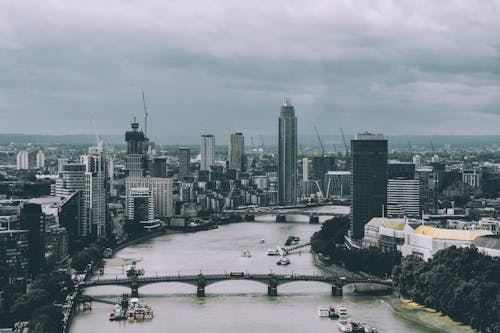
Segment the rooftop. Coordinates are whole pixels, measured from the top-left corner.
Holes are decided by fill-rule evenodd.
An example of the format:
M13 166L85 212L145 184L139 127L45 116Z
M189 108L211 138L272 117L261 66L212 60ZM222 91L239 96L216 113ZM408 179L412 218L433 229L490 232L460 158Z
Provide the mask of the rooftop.
M490 231L482 230L464 230L450 229L438 228L426 226L420 226L415 229L414 233L429 236L433 238L439 239L458 240L467 241L471 241L475 240L479 236L493 235Z
M371 221L367 223L368 226L379 227L384 227L396 230L404 230L404 228L406 223L406 219L402 218L390 218L376 217L369 220Z

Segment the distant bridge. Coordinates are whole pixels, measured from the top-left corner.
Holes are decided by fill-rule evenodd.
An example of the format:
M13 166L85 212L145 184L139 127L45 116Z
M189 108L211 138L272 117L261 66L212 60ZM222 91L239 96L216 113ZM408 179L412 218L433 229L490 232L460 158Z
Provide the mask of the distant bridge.
M355 278L331 276L313 275L293 274L289 275L285 274L250 274L242 272L231 272L233 273L216 274L174 275L142 277L103 279L87 281L80 284L80 289L97 286L107 286L111 285L126 286L131 288L131 297L139 297L138 291L139 287L155 283L174 282L186 283L197 287L197 297L205 297L205 287L218 282L229 280L242 280L255 281L267 285L267 296L278 296L277 286L287 283L298 281L311 281L320 282L331 285L331 294L334 296L342 296L342 289L345 285L362 283L384 285L392 288L392 282L387 280L383 280L367 278Z

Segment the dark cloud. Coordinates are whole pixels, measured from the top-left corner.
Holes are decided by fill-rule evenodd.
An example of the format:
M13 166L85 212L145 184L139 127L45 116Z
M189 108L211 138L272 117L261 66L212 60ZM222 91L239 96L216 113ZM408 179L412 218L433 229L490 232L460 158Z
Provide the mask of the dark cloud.
M284 95L292 96L299 119L299 132L311 133L315 124L326 134L336 134L340 126L351 133L366 129L397 134L485 134L497 134L500 109L500 38L499 1L424 1L259 1L244 3L226 0L202 1L109 1L104 2L0 2L0 131L34 133L93 133L91 118L93 113L101 133L122 134L134 114L142 118L141 92L145 90L151 113L150 136L168 142L197 141L200 133L212 132L226 141L229 132L241 130L250 135L275 135L279 108Z

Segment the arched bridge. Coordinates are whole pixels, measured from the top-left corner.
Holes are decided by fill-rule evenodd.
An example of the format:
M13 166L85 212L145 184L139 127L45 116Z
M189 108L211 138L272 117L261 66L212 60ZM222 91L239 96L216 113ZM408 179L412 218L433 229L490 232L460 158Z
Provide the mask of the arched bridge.
M218 282L228 280L246 280L259 282L268 285L268 296L278 296L277 287L280 285L296 281L309 281L322 282L331 285L331 292L333 296L342 296L342 289L345 285L361 283L376 284L388 286L392 288L392 282L388 280L384 280L365 278L356 278L332 276L296 274L289 275L283 274L250 274L242 272L231 272L233 273L215 274L180 275L173 275L125 278L105 279L94 280L83 282L80 286L81 289L96 286L117 285L131 287L131 297L138 297L138 289L142 286L155 283L172 282L178 282L190 284L196 286L197 290L197 297L205 297L205 287Z

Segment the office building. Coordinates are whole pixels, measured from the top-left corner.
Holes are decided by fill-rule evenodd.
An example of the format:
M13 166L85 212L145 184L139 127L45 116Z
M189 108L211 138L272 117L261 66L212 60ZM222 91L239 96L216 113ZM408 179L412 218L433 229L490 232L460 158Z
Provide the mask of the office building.
M149 188L141 187L134 187L130 189L127 198L127 215L128 219L133 221L139 223L143 221L149 221L154 219L154 202L152 193Z
M17 156L17 160L16 167L17 165L17 170L26 170L29 168L28 151L24 150L22 150L18 152Z
M345 198L351 196L352 177L352 173L349 171L328 171L326 175L325 182L325 198Z
M4 268L6 273L8 274L6 283L10 285L15 284L17 280L22 280L26 281L30 277L29 260L30 255L29 240L29 230L6 230L0 229L0 267Z
M156 157L149 161L151 161L150 175L151 177L162 178L166 178L167 176L167 159L164 157Z
M437 212L437 197L438 181L436 173L433 166L424 166L416 169L415 174L415 179L419 180L420 192L420 210L426 213L433 214Z
M403 179L410 180L414 179L415 173L415 164L410 162L405 162L394 160L388 161L388 179Z
M420 184L419 180L395 179L389 179L387 186L387 215L390 217L420 217Z
M293 106L290 102L288 98L285 98L284 103L281 107L279 119L279 129L278 176L278 201L279 205L291 205L296 203L297 195L297 119L295 115L295 111Z
M215 136L210 134L205 134L201 136L200 151L201 158L200 163L200 171L210 171L210 167L214 164L215 160Z
M351 233L353 238L359 240L363 238L364 234L364 226L374 217L382 217L387 205L387 167L388 143L382 134L374 134L366 132L357 135L355 140L351 140L352 154L352 218Z
M190 149L188 148L179 148L178 152L179 168L179 178L181 179L185 177L190 175L191 171L190 162L191 158L190 153Z
M242 133L232 133L230 136L230 140L228 152L229 168L237 170L241 172L244 169L243 166L245 150L244 141L244 137Z
M39 169L43 169L45 166L45 156L43 152L41 151L39 151L36 156L36 168Z

